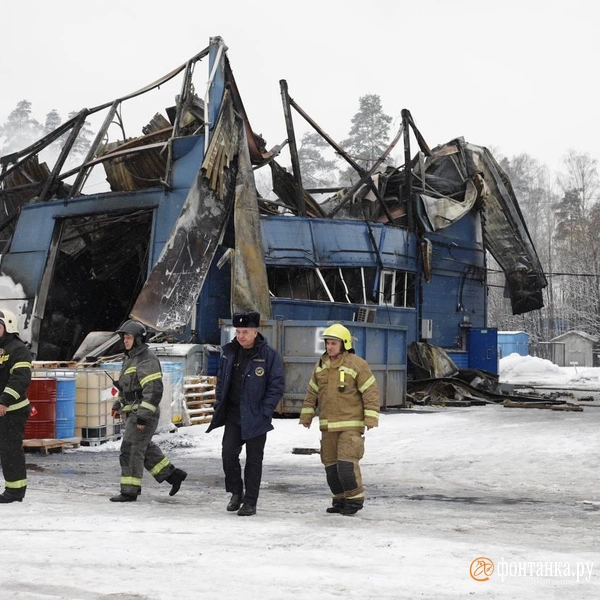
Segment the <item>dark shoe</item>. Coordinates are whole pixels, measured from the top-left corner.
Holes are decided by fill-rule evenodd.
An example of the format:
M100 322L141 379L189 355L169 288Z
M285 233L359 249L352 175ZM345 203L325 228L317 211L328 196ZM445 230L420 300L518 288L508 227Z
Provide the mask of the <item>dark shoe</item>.
M238 516L248 516L255 515L256 513L256 507L257 506L244 503L241 508L237 511Z
M112 502L135 502L137 499L137 495L123 494L121 492L121 494L111 497L110 500Z
M363 501L357 501L347 500L343 508L341 509L340 514L347 516L353 515L357 512L363 508Z
M7 495L5 494L7 493L4 493L0 494L0 503L22 502L23 498L22 497L18 497Z
M179 490L183 481L187 478L187 472L184 471L176 467L172 474L166 479L168 483L170 483L172 487L168 494L173 497Z
M242 495L238 494L233 494L226 508L227 511L232 512L237 511L239 510L243 500Z
M345 505L345 501L343 500L333 500L332 502L332 506L328 507L325 512L332 514L337 513L341 513Z

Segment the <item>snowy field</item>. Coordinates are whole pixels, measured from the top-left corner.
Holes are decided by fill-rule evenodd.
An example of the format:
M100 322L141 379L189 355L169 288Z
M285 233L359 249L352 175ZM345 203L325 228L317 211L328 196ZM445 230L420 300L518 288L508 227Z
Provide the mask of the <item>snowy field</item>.
M0 600L111 600L240 599L244 600L444 599L600 598L600 494L598 487L600 408L586 405L582 413L489 406L466 408L423 408L382 414L380 427L366 434L366 454L362 464L368 496L364 510L352 517L325 514L330 498L317 454L293 454L293 448L318 448L319 436L316 426L307 431L293 419L277 419L267 441L263 484L256 517L239 517L224 510L229 496L224 492L220 458L221 431L205 434L206 426L194 426L156 437L172 461L190 473L179 494L169 498L167 484L159 485L146 474L139 502L120 506L107 500L118 488L118 442L51 455L28 454L30 488L23 504L2 505L0 556ZM582 375L528 358L510 356L501 361L501 380L528 379L519 369L527 364L534 377L556 385ZM590 390L600 391L599 369L585 371Z

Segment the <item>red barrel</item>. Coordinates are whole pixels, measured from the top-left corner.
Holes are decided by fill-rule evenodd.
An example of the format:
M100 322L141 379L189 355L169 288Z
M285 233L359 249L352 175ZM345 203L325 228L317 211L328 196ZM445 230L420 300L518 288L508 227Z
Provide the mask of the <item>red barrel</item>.
M54 378L32 378L27 394L31 404L37 410L37 414L30 416L26 423L24 439L54 439L56 436L56 412L57 390L57 380Z

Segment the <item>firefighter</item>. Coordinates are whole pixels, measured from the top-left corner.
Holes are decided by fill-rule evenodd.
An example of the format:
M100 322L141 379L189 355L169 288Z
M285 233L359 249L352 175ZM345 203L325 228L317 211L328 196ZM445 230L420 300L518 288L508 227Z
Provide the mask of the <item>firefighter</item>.
M21 502L25 495L27 485L26 466L23 444L25 425L31 411L31 406L27 396L27 389L31 380L32 359L29 349L19 337L17 317L9 310L0 307L0 458L5 484L5 490L0 496L0 503Z
M352 515L363 508L365 495L359 463L364 453L364 430L378 426L380 401L378 387L374 376L367 362L354 353L350 331L341 324L336 323L327 328L321 335L325 342L326 351L320 358L313 371L300 415L300 424L309 429L318 407L321 435L321 460L325 467L326 479L332 494L332 505L325 510L329 513L340 513L344 515Z
M160 412L159 406L163 393L162 373L160 363L146 343L147 331L143 324L134 320L128 320L117 331L122 339L126 355L116 387L120 391L112 410L112 417L117 418L120 414L125 421L125 429L120 452L121 477L120 494L109 498L113 502L135 502L140 492L144 467L159 483L165 480L172 485L168 495L173 496L178 492L182 483L187 478L187 473L173 465L152 440L158 424Z
M260 317L259 312L240 312L233 315L232 322L236 332L236 338L223 346L216 387L216 400L213 417L207 433L218 427L224 426L222 442L222 458L226 491L232 494L226 510L232 512L236 511L238 516L251 516L255 514L261 481L263 459L267 433L273 429L272 420L274 411L284 392L284 372L282 359L278 352L270 346L259 331ZM243 480L241 470L240 455L243 445L247 448Z

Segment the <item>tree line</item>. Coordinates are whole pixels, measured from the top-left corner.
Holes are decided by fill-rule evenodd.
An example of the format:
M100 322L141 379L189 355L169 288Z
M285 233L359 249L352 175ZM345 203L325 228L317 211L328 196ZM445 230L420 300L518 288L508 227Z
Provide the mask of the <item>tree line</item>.
M597 233L600 229L600 188L597 160L586 154L567 149L559 173L554 173L529 154L506 157L496 155L496 159L509 177L548 281L543 309L516 316L512 315L509 299L504 296L504 275L488 256L488 325L503 330L523 330L528 332L534 346L569 330L580 330L600 338L600 240ZM358 110L352 118L347 138L339 144L357 164L368 170L389 145L392 117L384 113L379 95L368 94L360 97ZM338 157L332 156L327 142L316 132L308 132L303 135L298 146L298 154L304 187L308 189L351 185L357 181L359 174ZM0 127L0 157L22 149L61 125L62 121L57 110L52 109L41 123L32 116L32 103L22 99ZM72 152L75 158L84 158L93 136L91 129L86 125L82 130ZM63 141L58 139L55 143L57 153ZM77 113L73 112L68 115L69 120Z
M36 141L50 133L62 125L63 119L57 110L53 109L47 113L43 122L36 119L32 113L32 103L27 100L20 100L0 128L0 156L4 156L28 147ZM87 122L80 131L69 156L70 162L74 162L85 157L92 141L93 133ZM57 156L68 136L68 132L49 146L49 152ZM79 113L73 112L68 113L67 120L71 119Z

